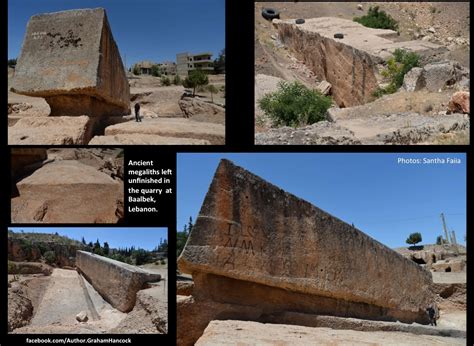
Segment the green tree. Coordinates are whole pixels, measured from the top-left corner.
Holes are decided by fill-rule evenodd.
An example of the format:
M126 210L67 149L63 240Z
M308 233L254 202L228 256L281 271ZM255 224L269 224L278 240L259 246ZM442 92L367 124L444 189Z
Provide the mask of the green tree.
M86 245L86 242L84 237L83 236L81 241L83 245Z
M415 245L423 240L422 239L421 233L417 232L413 233L412 232L406 240L407 245L408 244Z
M221 74L225 73L225 49L222 49L220 53L219 54L218 58L214 60L214 70L216 74Z
M278 90L272 93L269 93L259 100L259 106L272 120L275 125L283 125L296 127L302 125L309 125L326 119L326 113L332 103L332 99L328 96L324 96L317 91L309 89L298 81L292 83L286 82L280 82Z
M104 254L102 252L100 243L98 239L97 239L95 243L94 244L93 249L93 253L100 255Z
M175 85L179 85L183 82L182 81L179 75L177 74L176 74L173 79L173 84Z
M108 254L109 256L110 250L108 242L104 242L103 249L103 254L107 256Z
M215 86L216 85L210 84L207 86L207 90L211 93L211 102L214 103L213 100L213 94L218 93L219 91L219 89Z
M179 257L179 256L183 250L186 243L188 237L188 233L185 231L179 231L177 232L176 245L176 256Z
M151 72L152 76L159 77L161 76L161 71L159 65L155 64L151 66Z
M134 65L133 67L133 71L132 69L134 75L140 75L141 73L140 69L138 65Z
M188 234L190 234L194 226L192 217L190 215L188 222L188 226L187 228Z
M436 239L436 245L443 245L445 242L442 236L440 234Z
M132 257L135 258L135 265L140 265L148 263L151 261L151 256L149 252L143 249L138 249L133 251Z
M44 253L44 258L47 264L52 265L56 260L56 256L54 252L52 251L48 251Z
M195 96L195 92L197 87L207 85L209 82L207 74L201 70L192 70L194 71L190 71L188 77L185 78L183 82L183 86L186 88L192 88L193 90L193 97Z

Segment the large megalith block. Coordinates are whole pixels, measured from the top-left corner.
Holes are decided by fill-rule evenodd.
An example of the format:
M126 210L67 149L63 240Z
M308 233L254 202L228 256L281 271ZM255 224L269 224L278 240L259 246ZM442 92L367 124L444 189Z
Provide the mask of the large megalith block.
M133 309L135 305L137 292L142 289L147 282L161 281L161 275L148 272L138 267L121 262L105 257L83 251L77 251L76 256L76 266L78 270L92 285L101 295L107 301L114 307L123 312L127 312Z
M178 261L179 267L182 271L193 275L195 286L193 296L202 301L209 300L218 302L259 307L265 311L292 311L348 317L428 323L425 308L434 301L431 289L432 279L430 273L357 229L305 201L290 194L226 160L222 160L215 175L183 252Z
M118 202L123 196L123 189L121 184L106 174L92 167L73 160L61 160L46 164L27 177L16 183L20 195L12 199L12 222L17 223L116 223L118 219L117 213Z
M12 91L23 95L44 97L50 106L52 116L60 116L87 115L91 116L108 115L121 115L129 113L130 91L123 64L104 9L81 9L35 15L29 20L20 56L19 56L12 84Z

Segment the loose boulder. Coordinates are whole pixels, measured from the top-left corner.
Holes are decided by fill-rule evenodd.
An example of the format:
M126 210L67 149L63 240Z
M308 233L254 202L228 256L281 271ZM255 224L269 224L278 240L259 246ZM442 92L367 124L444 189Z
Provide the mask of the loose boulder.
M129 114L130 95L129 86L118 48L114 40L105 10L101 8L84 9L34 15L29 20L21 52L16 67L11 90L20 94L45 98L51 109L51 116L74 116L83 115L96 116Z
M451 98L448 104L448 108L447 110L448 114L453 113L461 113L470 114L470 93L466 91L459 91L455 93L454 93Z

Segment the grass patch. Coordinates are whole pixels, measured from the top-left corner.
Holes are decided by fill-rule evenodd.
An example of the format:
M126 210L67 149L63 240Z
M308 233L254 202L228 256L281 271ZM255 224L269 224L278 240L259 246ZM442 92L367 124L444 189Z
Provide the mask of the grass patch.
M259 105L263 112L269 116L275 125L282 125L295 127L299 126L312 124L320 121L325 120L327 111L332 103L331 97L324 96L315 90L311 90L302 84L296 81L292 83L284 82L279 82L279 89L273 93L269 93L259 100Z
M379 6L372 7L372 5L368 11L367 15L360 17L355 17L353 20L367 27L371 28L386 29L390 29L398 32L398 24L395 19L394 19L384 11L379 10Z
M395 92L401 87L403 83L404 77L412 68L416 67L420 67L420 57L418 54L401 49L397 48L394 53L392 58L387 61L387 68L380 73L389 80L389 85L384 88L378 88L373 92L373 96L378 97L386 94L390 94Z

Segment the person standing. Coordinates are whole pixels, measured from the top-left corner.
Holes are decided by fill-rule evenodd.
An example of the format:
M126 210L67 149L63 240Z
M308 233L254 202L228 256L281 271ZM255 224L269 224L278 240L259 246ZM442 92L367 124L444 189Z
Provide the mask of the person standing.
M135 109L135 114L136 122L141 122L140 115L139 117L140 106L138 102L137 102L134 107Z

